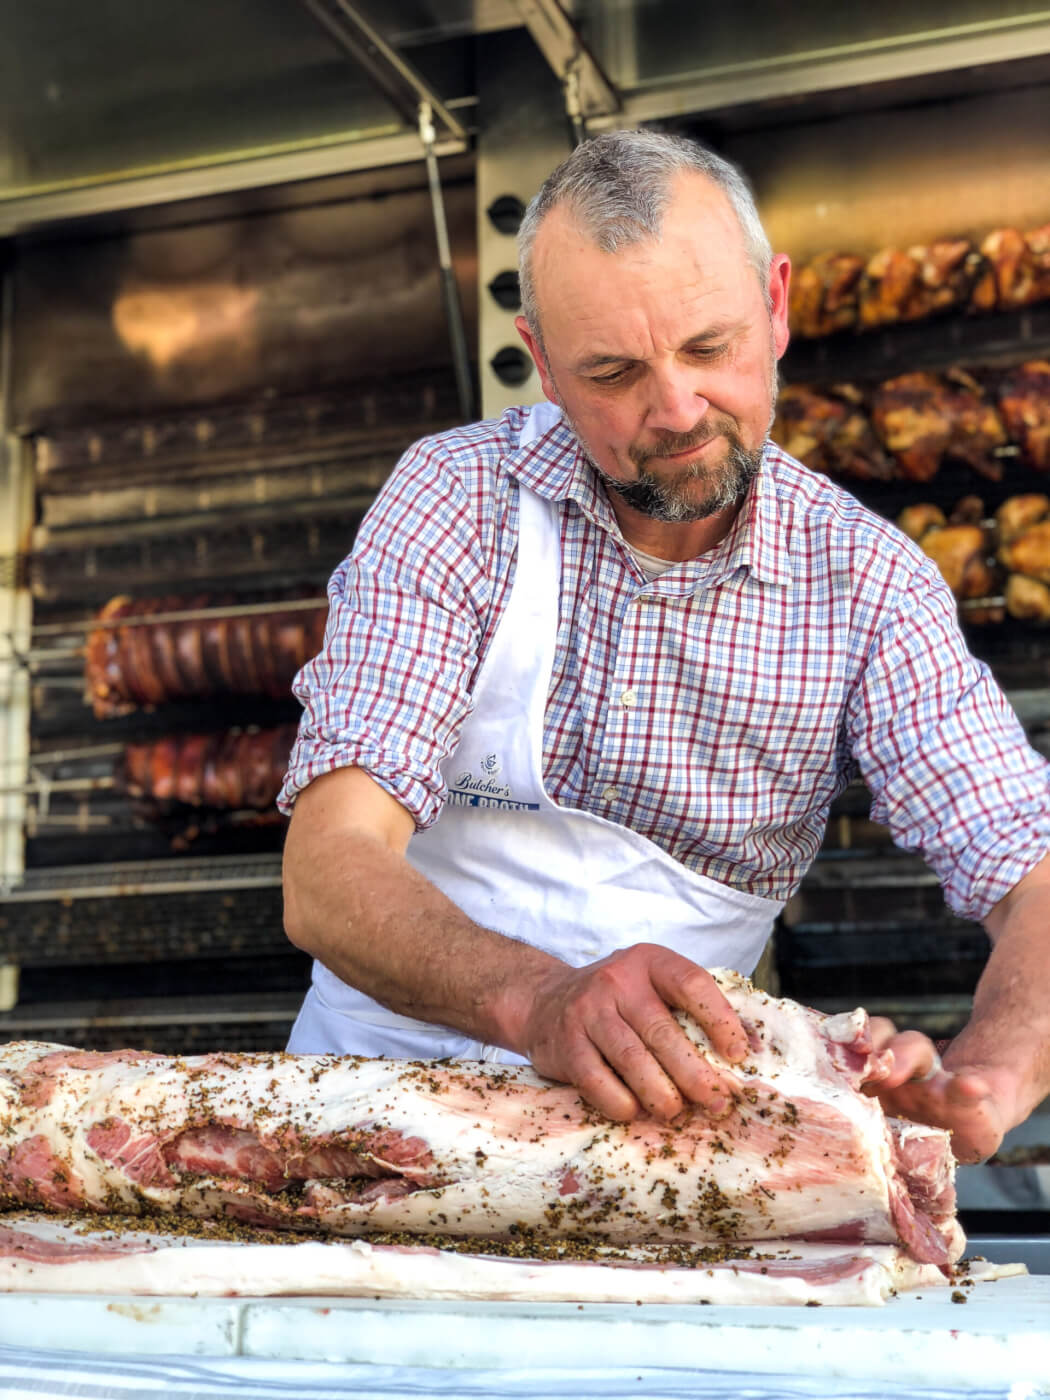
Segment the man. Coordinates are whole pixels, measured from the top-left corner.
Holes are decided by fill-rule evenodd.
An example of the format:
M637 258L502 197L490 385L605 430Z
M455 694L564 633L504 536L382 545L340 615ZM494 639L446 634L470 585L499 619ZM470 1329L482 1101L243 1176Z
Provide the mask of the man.
M652 133L608 133L576 149L532 203L520 231L523 314L517 323L551 403L424 440L408 452L364 522L353 555L333 577L326 647L296 680L305 713L281 802L293 811L286 849L286 928L316 959L314 981L289 1045L293 1050L526 1059L619 1120L646 1110L669 1120L689 1102L716 1116L728 1110L728 1084L688 1043L671 1012L689 1011L731 1062L745 1055L745 1033L704 968L723 964L751 971L777 914L819 847L829 803L858 770L872 789L875 814L937 870L954 909L985 922L994 944L969 1023L940 1066L926 1037L879 1025L894 1066L878 1090L889 1110L953 1129L960 1159L985 1157L1050 1089L1050 1003L1046 928L1050 906L1048 775L985 669L965 651L951 597L932 564L895 529L766 442L787 330L788 259L771 254L747 188L734 169L692 143Z

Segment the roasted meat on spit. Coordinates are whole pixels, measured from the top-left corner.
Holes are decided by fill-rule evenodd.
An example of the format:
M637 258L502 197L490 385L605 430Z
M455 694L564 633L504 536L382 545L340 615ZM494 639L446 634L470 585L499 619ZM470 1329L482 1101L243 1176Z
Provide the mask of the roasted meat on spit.
M999 543L998 557L1009 572L1004 590L1007 611L1015 618L1044 622L1050 620L1050 497L1035 492L1006 499L995 514Z
M928 531L937 528L943 528L947 523L947 519L940 507L932 503L915 503L904 508L899 515L896 522L899 528L915 542L919 542Z
M813 470L860 480L889 479L894 475L893 463L882 448L861 405L861 393L852 385L836 385L823 394L802 386L787 386L778 397L776 418L770 435L790 454Z
M997 591L997 576L990 558L991 542L985 523L985 503L976 496L968 496L959 501L949 517L934 503L917 503L906 507L897 518L897 524L933 561L958 600L986 599ZM993 601L984 606L967 608L966 617L969 622L980 623L1000 622L1003 617L1002 604Z
M959 600L986 597L994 591L996 584L995 574L988 560L988 541L984 530L976 524L949 524L943 527L930 529L919 541L920 548L935 562L952 591Z
M863 328L873 328L901 321L912 321L968 304L984 267L982 256L968 239L945 239L903 250L894 248L882 249L867 262L858 286L858 324Z
M994 230L981 243L981 253L986 261L986 268L975 285L971 297L971 305L978 310L1008 310L1050 298L1050 224L1024 233L1012 228Z
M857 318L857 288L864 264L860 257L844 253L824 253L797 270L791 282L789 314L792 332L807 338L819 337L853 327Z
M999 409L1011 440L1019 446L1023 463L1039 472L1050 472L1050 360L1024 362L1005 374L999 385L997 393Z
M949 521L936 505L923 503L910 506L898 517L897 523L937 565L956 598L961 600L988 596L995 589L996 577L988 559L989 541L985 530L979 519L973 521L969 502L977 502L977 498L966 498L967 504L961 513L964 518Z
M1010 572L1005 587L1006 608L1012 617L1033 621L1050 622L1050 496L1033 493L1013 497L1004 502L996 513L999 541L998 558Z
M224 810L249 809L263 811L273 806L282 783L297 730L293 723L255 731L229 731L206 734L178 734L126 746L119 781L127 795L164 806L174 803Z
M865 259L847 252L823 253L794 270L790 299L791 331L801 337L820 337L847 328L868 329L917 320L955 309L975 311L1009 310L1050 298L1050 224L1026 232L1004 227L987 234L978 247L968 238L944 238L906 248L885 247Z
M897 519L897 525L933 559L957 598L968 601L996 594L999 577L988 559L990 543L983 501L972 495L958 502L949 518L935 503L918 503L908 506ZM1010 497L997 509L994 524L998 561L1008 572L1003 589L1006 613L1016 618L1050 622L1050 496L1032 493ZM1002 621L1003 605L994 599L984 606L966 608L967 621L977 623Z
M1050 584L1050 515L1034 518L1039 497L1027 497L1029 520L1025 525L1000 531L999 559L1011 573L1018 573Z
M1000 547L1010 544L1020 534L1030 526L1050 515L1050 497L1036 493L1013 496L1004 501L997 511L995 516L998 543Z
M963 370L952 368L942 375L921 371L898 376L879 385L872 398L872 420L878 436L896 459L904 475L911 480L926 481L933 477L946 457L963 461L980 474L992 480L1000 480L1003 470L994 450L1006 443L1006 433L997 411L975 379Z
M1005 587L1006 610L1013 617L1027 621L1050 622L1050 586L1036 579L1020 574L1009 574Z
M213 615L190 620L97 627L86 639L85 689L98 719L125 714L138 707L221 694L259 695L280 698L288 696L292 679L300 667L321 648L327 609L323 604L315 608L236 616ZM217 609L234 604L233 597L168 597L141 599L121 596L111 599L97 616L100 622L164 613Z

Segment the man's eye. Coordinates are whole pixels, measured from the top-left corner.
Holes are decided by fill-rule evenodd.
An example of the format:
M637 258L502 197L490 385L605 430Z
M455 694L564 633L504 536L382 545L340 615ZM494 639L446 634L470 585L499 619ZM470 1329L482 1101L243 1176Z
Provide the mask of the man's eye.
M598 376L592 376L591 382L600 385L612 385L620 382L626 378L629 372L627 368L623 368Z
M714 345L700 345L691 347L691 353L695 356L704 359L716 358L724 353L728 347L725 343Z

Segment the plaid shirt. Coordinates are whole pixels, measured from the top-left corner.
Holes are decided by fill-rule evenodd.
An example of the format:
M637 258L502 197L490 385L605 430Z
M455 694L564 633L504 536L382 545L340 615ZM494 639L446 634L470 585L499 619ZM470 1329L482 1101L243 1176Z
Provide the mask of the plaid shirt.
M957 625L955 602L934 564L900 532L836 486L767 443L761 471L728 535L715 548L649 582L627 548L601 484L563 422L524 449L517 445L526 410L510 409L503 417L424 439L407 452L362 524L353 552L329 582L330 612L323 651L299 673L294 688L305 709L279 805L288 812L298 791L325 771L360 765L425 827L439 817L446 790L438 766L455 748L478 669L506 606L516 558L518 481L559 506L562 571L558 635L544 728L544 776L551 799L634 828L694 871L754 894L785 900L796 888L821 844L830 803L859 772L873 795L872 816L889 827L898 846L921 852L941 880L949 906L968 919L982 918L1050 848L1048 766L1033 750L986 666L970 656Z

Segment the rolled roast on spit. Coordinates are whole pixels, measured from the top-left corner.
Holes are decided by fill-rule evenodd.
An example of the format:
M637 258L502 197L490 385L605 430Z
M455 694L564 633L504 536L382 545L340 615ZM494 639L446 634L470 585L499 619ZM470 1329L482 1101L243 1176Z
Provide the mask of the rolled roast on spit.
M859 1090L882 1072L864 1011L828 1016L757 991L735 972L714 974L746 1027L752 1051L739 1067L720 1060L694 1022L679 1018L692 1039L737 1085L730 1113L716 1120L689 1109L669 1125L646 1116L622 1125L598 1116L570 1087L545 1081L529 1068L465 1061L406 1062L355 1057L223 1053L174 1059L135 1050L93 1053L36 1043L13 1043L0 1050L0 1198L6 1206L232 1219L252 1226L350 1236L405 1232L426 1237L589 1241L607 1245L767 1245L794 1241L892 1245L913 1261L947 1266L961 1255L965 1239L955 1217L954 1164L946 1132L885 1117L879 1102Z
M155 740L127 745L118 776L119 786L133 798L144 798L163 806L174 802L223 810L244 809L265 810L273 806L281 786L297 731L294 723L252 731L231 730L213 733L168 735Z
M299 668L320 650L328 607L320 604L317 608L239 616L214 615L193 620L99 627L88 634L86 645L85 691L98 719L121 715L138 708L179 700L224 694L257 695L279 698L289 695L291 682ZM97 621L113 623L118 618L220 608L236 601L227 595L220 599L201 597L112 598L99 613Z

